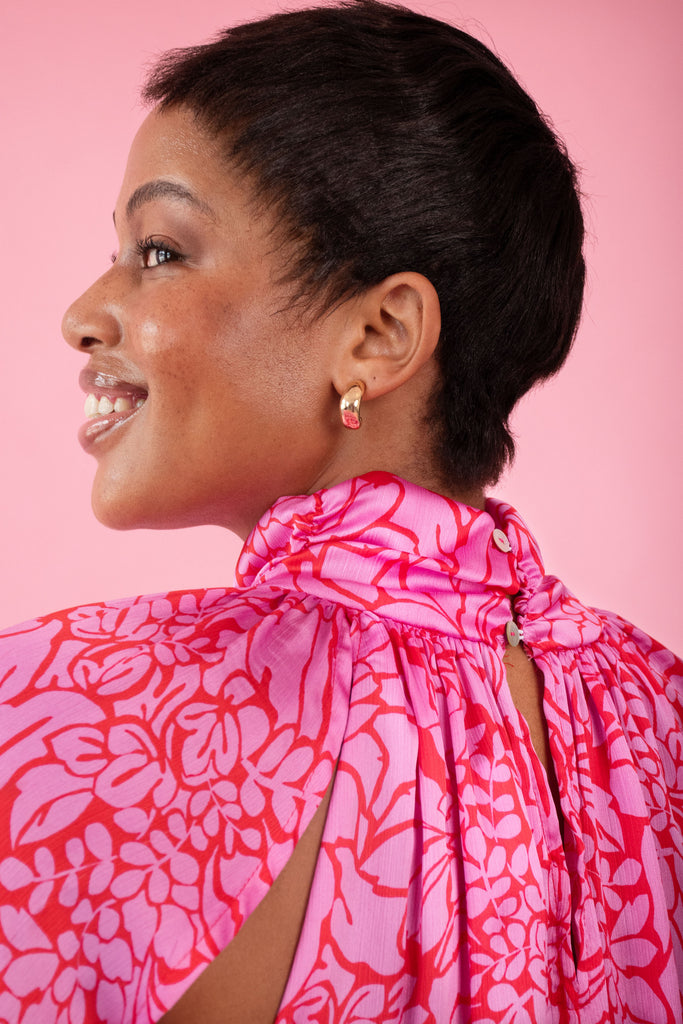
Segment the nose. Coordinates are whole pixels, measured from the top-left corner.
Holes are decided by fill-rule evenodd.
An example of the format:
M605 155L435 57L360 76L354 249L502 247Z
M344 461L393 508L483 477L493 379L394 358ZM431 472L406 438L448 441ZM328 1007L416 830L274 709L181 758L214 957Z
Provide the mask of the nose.
M111 287L112 268L96 281L77 299L73 302L64 315L62 323L62 333L68 344L80 351L87 351L99 345L113 348L121 339L121 327Z

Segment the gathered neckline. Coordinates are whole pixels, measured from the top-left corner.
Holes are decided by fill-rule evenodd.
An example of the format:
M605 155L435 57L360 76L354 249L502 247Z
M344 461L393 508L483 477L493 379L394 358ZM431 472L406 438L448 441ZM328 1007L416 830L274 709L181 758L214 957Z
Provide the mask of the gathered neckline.
M239 587L270 586L296 590L405 623L468 639L503 644L512 615L524 628L525 641L540 648L563 641L553 633L553 604L571 621L574 604L577 629L571 634L569 646L593 640L600 632L600 620L589 612L556 579L545 575L538 544L515 509L499 499L487 498L485 510L476 509L384 472L371 472L309 495L280 497L250 534L238 561L236 576ZM501 533L510 550L500 548Z

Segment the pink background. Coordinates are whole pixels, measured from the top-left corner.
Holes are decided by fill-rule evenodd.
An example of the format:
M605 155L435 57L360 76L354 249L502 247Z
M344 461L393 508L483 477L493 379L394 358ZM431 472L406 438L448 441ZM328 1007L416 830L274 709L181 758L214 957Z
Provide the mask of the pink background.
M681 242L683 226L680 192L683 122L680 116L682 7L679 0L572 0L571 5L538 0L424 0L414 6L460 25L495 46L557 125L582 169L589 233L590 276L585 314L574 354L558 379L525 400L515 420L520 450L515 468L494 491L519 507L544 546L547 566L589 603L616 609L674 648L683 649L680 589L683 571L681 452ZM77 0L6 5L0 29L2 132L1 192L3 316L0 478L0 625L68 605L135 593L229 584L240 543L220 528L118 534L98 525L88 508L93 466L75 441L84 403L76 381L82 361L59 340L63 308L105 268L114 243L111 213L131 136L142 115L136 99L144 64L165 48L205 40L224 24L265 14L279 6L270 0L251 5L237 0L119 0L117 4Z

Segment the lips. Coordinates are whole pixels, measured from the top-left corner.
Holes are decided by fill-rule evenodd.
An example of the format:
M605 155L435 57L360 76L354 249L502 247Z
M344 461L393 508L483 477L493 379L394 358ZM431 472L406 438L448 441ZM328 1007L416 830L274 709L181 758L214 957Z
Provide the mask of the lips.
M79 378L80 385L86 396L84 412L88 419L79 430L79 440L84 449L88 450L96 443L100 443L104 436L135 416L145 404L148 393L145 387L140 384L128 381L108 373L87 368L82 371Z

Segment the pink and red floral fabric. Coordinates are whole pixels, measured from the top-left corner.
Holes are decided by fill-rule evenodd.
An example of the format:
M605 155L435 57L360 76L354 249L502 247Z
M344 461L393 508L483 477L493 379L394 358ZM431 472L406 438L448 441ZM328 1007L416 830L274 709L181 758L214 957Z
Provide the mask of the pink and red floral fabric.
M237 931L283 867L337 770L304 927L278 1018L279 1024L502 1022L512 1024L680 1021L683 974L683 793L682 664L658 644L616 616L584 608L555 578L544 575L537 547L514 510L495 500L480 512L377 472L310 496L280 499L257 526L240 557L237 589L167 594L76 608L7 630L0 637L0 1022L11 1024L144 1024L158 1020ZM564 842L547 779L507 688L503 663L506 627L513 615L545 682L544 704L562 807ZM499 550L493 530L503 530L512 550Z

